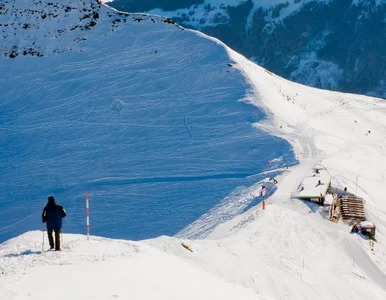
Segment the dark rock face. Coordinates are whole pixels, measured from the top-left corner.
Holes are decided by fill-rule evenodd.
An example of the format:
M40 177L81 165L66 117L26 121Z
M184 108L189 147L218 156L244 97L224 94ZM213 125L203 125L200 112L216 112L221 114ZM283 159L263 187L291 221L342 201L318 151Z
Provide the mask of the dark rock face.
M285 19L270 33L264 32L264 14L261 10L255 14L252 27L245 39L238 45L236 49L257 61L270 70L282 76L298 82L317 87L334 90L365 94L376 90L386 77L386 39L385 6L376 8L372 5L363 4L354 7L349 0L332 1L329 5L314 3L310 3L298 12ZM386 89L378 95L386 98Z
M189 28L198 29L209 35L217 37L232 48L250 58L274 73L297 82L316 87L339 91L373 95L386 98L386 1L366 0L352 0L310 1L305 2L301 0L287 1L270 8L256 7L257 0L240 1L240 5L236 7L222 5L216 8L207 4L203 5L205 10L209 12L214 9L219 11L208 24L203 16L197 15L198 5L203 1L170 1L164 7L160 1L125 0L115 2L126 10L133 11L141 3L146 3L146 9L158 7L169 11L175 2L179 9L183 2L188 4L187 13L178 13L169 16L176 22ZM301 4L299 8L287 16L291 6Z

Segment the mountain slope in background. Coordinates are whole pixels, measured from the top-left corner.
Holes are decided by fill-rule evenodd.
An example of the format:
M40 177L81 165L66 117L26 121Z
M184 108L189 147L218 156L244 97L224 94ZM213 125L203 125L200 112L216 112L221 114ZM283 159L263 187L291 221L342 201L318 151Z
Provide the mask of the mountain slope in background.
M386 98L386 17L386 1L348 0L296 0L292 1L282 0L269 1L263 0L198 0L193 3L189 1L168 1L164 3L157 1L134 1L118 0L111 3L115 7L128 11L146 11L171 17L177 22L185 26L197 29L207 34L218 38L237 51L277 74L294 81L311 86L338 91L372 95Z
M85 190L90 191L92 233L115 238L140 239L154 237L164 234L173 235L218 205L223 205L211 217L212 226L229 218L262 199L257 197L260 181L266 178L267 161L276 159L272 164L272 170L297 163L288 143L253 127L254 123L266 117L263 111L246 103L251 85L247 83L222 46L174 24L165 18L141 14L126 14L115 11L93 1L68 0L23 2L7 0L0 16L1 32L1 65L0 92L2 96L0 104L0 163L2 167L0 174L0 242L37 226L48 195L53 193L69 212L65 227L67 232L84 232ZM243 188L251 188L248 194L243 193Z

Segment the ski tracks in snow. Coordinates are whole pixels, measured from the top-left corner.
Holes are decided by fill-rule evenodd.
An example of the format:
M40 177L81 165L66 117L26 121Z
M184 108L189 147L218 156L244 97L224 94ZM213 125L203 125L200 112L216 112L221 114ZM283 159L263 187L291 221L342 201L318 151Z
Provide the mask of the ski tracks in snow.
M230 220L239 214L243 212L246 207L253 201L260 196L261 186L262 182L259 182L247 188L243 187L239 187L228 196L218 205L176 234L176 238L200 239L204 239L220 224Z
M358 266L369 278L381 288L386 292L386 274L382 272L379 268L363 249L360 246L357 241L354 241L348 237L342 242L344 248L349 256L353 258L353 264Z

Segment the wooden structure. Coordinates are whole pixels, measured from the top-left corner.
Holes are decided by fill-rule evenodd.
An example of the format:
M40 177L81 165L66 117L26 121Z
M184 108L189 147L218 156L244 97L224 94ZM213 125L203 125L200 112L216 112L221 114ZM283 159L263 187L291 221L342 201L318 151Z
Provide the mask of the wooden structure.
M329 190L331 185L331 177L325 168L316 165L312 172L308 176L304 177L297 190L292 196L294 198L311 201L319 204L324 206L325 197Z
M331 204L330 205L329 217L330 221L337 223L340 217L340 209L341 211L340 204L340 199L339 199L337 194L335 192L332 197L333 197L333 200Z
M362 198L360 198L353 196L343 196L340 200L340 210L343 221L348 224L351 225L365 221L366 219L364 208L364 203Z
M193 251L188 245L183 242L181 242L182 247L183 247L188 250L188 251L193 252Z

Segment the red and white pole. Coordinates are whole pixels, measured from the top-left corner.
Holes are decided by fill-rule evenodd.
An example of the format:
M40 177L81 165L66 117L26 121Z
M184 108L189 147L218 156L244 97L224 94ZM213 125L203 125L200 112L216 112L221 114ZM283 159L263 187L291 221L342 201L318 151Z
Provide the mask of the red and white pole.
M87 240L89 240L90 230L89 213L89 206L88 191L86 191L86 224L87 236Z

